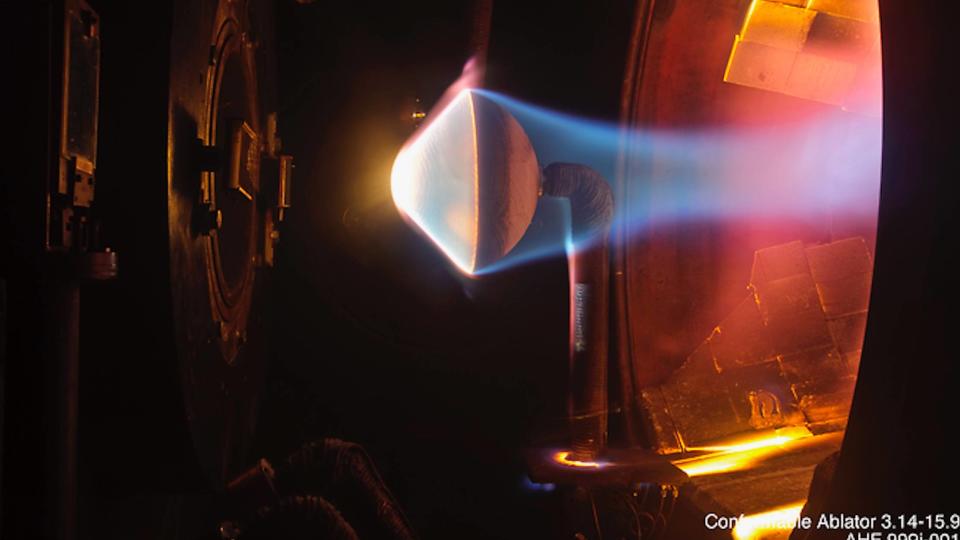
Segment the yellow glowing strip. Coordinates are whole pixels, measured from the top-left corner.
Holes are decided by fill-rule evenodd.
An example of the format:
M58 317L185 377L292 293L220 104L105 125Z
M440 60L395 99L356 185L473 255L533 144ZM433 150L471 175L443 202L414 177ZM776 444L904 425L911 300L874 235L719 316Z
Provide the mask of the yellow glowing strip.
M743 452L775 446L779 446L792 441L812 436L812 433L804 427L798 426L779 429L771 434L762 436L758 438L752 437L745 439L739 439L732 441L728 444L724 444L711 446L693 447L687 447L691 451L699 451L722 452L728 453L735 452Z
M589 468L596 469L600 468L603 464L599 462L589 461L584 461L569 459L570 451L562 451L554 454L554 461L560 464L567 466L579 468Z
M755 10L757 3L762 0L752 0L752 1L748 9L742 24L738 37L744 35L746 31L748 24Z
M743 470L751 466L783 448L787 444L813 435L805 428L799 427L778 430L772 433L732 441L728 444L698 447L688 447L689 451L699 451L710 452L706 455L676 460L671 462L691 477L725 473Z
M473 137L474 165L474 234L473 251L471 257L471 273L477 266L477 262L479 247L479 222L480 218L479 187L479 135L477 127L475 104L472 93L468 93L468 98L470 101L469 111L470 110Z
M734 43L725 68L723 79L725 82L728 81L730 71L732 68L734 60L738 47L742 40L741 35L737 34L739 35L735 35Z
M787 538L795 526L804 505L804 501L779 507L760 513L743 516L738 519L737 524L732 531L732 535L735 540L754 540L778 538Z
M731 69L738 46L742 40L742 36L745 35L748 24L755 10L757 4L759 0L752 0L750 5L744 18L739 33L735 35L734 42L729 55L727 64L724 71L723 81L727 81L729 77L729 73Z
M754 462L757 457L752 455L735 454L731 455L712 456L701 458L693 458L689 460L680 460L672 463L685 472L688 476L693 477L731 472L744 469Z

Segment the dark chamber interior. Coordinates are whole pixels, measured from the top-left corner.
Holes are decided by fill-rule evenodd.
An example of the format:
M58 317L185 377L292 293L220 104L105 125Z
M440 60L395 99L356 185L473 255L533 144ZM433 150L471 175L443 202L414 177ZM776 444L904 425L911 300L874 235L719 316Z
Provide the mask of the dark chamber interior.
M7 538L349 538L339 519L363 538L451 538L731 538L731 532L702 529L706 511L750 514L799 501L808 513L832 511L867 515L954 512L957 471L947 435L956 423L950 395L957 381L949 317L957 292L951 261L957 199L952 195L955 100L949 95L949 18L907 3L879 2L883 40L883 160L877 221L846 219L827 208L800 219L664 222L639 241L614 228L610 242L609 347L605 362L605 475L559 467L550 452L569 448L569 396L580 388L568 371L571 300L567 258L560 253L477 278L456 272L440 250L401 216L390 197L390 166L404 143L473 56L485 64L484 88L572 116L649 129L740 128L837 111L837 104L732 80L727 57L753 2L685 0L586 2L422 2L380 4L242 0L139 3L73 0L20 6L14 13L25 33L11 38L19 146L4 162L2 297L0 536ZM96 13L95 24L78 17L73 33L99 38L99 120L93 149L61 142L62 121L92 138L84 115L61 115L64 5ZM696 476L683 460L712 458L710 447L773 434L788 437L787 449L731 476ZM619 168L650 179L637 189L612 179L617 215L647 212L671 197L658 164L626 162ZM844 59L870 48L822 22L815 39L847 39ZM101 280L103 261L117 253L117 277ZM292 181L284 185L283 156L294 158ZM790 538L829 538L834 530ZM75 84L91 87L81 68Z

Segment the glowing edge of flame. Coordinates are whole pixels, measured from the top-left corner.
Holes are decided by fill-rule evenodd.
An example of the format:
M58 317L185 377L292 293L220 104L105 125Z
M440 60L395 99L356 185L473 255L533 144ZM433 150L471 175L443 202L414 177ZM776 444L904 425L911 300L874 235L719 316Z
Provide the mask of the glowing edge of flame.
M691 477L725 473L744 469L759 460L789 443L810 437L813 433L802 427L778 429L771 435L765 435L742 442L698 447L689 447L688 451L706 451L710 454L675 460L671 462Z
M460 91L434 119L419 133L414 134L413 140L399 151L391 171L391 194L395 205L401 214L413 221L418 227L462 273L471 276L475 274L479 234L479 151L477 137L476 115L470 88ZM461 260L445 246L430 234L422 216L414 210L415 204L413 192L402 179L412 166L411 162L417 155L415 151L426 138L427 134L454 108L454 104L464 97L470 100L469 106L472 124L474 159L474 202L475 218L474 243L469 264Z
M813 434L805 427L795 426L797 427L782 428L777 430L770 436L762 436L758 438L751 437L743 442L735 442L731 441L730 444L722 444L710 446L697 446L687 447L688 451L698 451L721 452L729 453L736 452L742 452L782 445L792 441L809 437Z
M569 457L572 452L568 451L559 451L553 454L553 460L558 464L570 467L585 469L598 469L608 465L604 462L594 461L583 461L571 459Z
M800 515L805 501L801 501L755 514L746 515L739 518L731 533L735 540L756 540L763 538L762 534L773 531L782 532L786 536L793 530Z

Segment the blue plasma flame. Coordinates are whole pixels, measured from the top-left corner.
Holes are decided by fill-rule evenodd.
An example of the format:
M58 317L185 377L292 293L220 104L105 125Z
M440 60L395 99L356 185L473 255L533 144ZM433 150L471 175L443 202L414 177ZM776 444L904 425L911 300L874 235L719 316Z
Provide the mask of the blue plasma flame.
M880 118L826 108L820 115L762 127L722 127L676 130L626 130L615 124L581 118L528 104L492 91L472 89L507 109L525 130L542 165L558 162L580 163L592 167L611 183L617 203L614 227L632 239L643 235L660 223L707 223L720 225L728 221L810 221L824 216L875 224L879 196L882 126ZM563 222L564 208L544 198L527 236L501 261L483 269L469 268L467 273L488 273L533 259L561 254L570 248L571 240L561 229L569 229L569 222ZM454 247L442 245L454 232L440 230L446 226L441 204L420 205L434 214L414 218L453 260L467 258L465 253L453 255ZM443 111L434 123L468 120ZM458 262L461 270L470 265Z

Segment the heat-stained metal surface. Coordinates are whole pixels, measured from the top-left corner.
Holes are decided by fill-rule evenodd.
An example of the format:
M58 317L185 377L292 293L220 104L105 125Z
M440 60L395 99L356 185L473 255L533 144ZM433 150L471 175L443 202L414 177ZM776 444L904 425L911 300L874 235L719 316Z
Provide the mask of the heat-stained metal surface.
M873 91L880 83L880 42L878 5L872 0L792 1L754 0L748 9L740 32L736 35L724 76L724 81L859 110L879 112L880 93Z
M655 444L663 452L676 452L718 438L744 432L802 424L814 431L832 431L845 426L863 339L873 262L862 238L852 238L823 245L804 246L800 241L757 251L750 281L751 293L723 320L665 384L643 390L643 398L650 416Z

